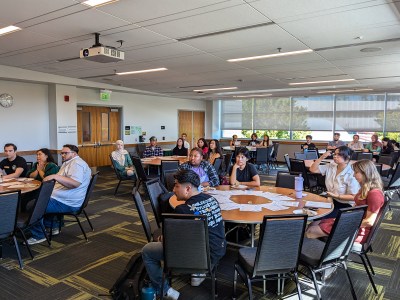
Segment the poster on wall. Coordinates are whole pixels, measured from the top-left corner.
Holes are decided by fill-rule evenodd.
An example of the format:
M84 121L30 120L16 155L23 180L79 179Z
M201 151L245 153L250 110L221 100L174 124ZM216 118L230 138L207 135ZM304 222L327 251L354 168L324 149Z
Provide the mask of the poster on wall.
M139 142L139 137L142 133L142 127L140 126L130 125L128 126L124 126L125 143L135 143Z

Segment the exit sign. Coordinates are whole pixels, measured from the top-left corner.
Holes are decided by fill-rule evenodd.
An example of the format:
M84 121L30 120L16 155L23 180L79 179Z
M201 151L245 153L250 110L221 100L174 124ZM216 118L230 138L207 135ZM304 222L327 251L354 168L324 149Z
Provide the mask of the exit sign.
M107 90L101 90L100 93L100 100L105 101L109 101L111 96L111 91Z

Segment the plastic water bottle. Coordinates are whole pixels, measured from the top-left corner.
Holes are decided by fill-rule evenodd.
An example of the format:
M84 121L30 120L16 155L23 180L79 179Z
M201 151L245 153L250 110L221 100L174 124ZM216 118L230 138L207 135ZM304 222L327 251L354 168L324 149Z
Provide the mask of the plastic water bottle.
M297 199L301 199L302 197L303 186L304 178L303 179L302 174L299 174L299 176L295 177L295 194Z
M154 288L150 285L148 286L144 286L141 291L141 299L144 300L156 300L156 292Z
M0 171L0 183L4 182L3 181L3 175L1 169Z
M306 156L308 152L308 148L304 148L304 151L303 151Z

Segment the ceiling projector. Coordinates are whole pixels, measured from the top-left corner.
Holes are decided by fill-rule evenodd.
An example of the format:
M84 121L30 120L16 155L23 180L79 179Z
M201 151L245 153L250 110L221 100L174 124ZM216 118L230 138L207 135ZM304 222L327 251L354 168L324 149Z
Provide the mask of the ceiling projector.
M96 43L92 47L83 49L80 52L80 58L96 62L103 63L108 63L122 61L124 60L124 52L116 49L117 48L106 46L100 44L99 39L100 34L95 32L96 39Z

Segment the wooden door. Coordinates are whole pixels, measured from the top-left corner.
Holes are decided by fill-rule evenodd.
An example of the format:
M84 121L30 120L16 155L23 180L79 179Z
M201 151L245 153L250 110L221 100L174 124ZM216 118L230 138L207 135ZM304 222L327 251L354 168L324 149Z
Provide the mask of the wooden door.
M77 112L78 121L77 122L78 128L77 132L78 136L78 140L79 154L91 167L98 166L110 165L109 155L114 149L113 143L120 138L121 134L120 114L119 109L106 107L100 107L80 106Z
M199 111L178 111L179 127L179 135L185 132L187 135L187 139L190 144L192 148L196 146L197 140L202 137L205 137L205 112Z

